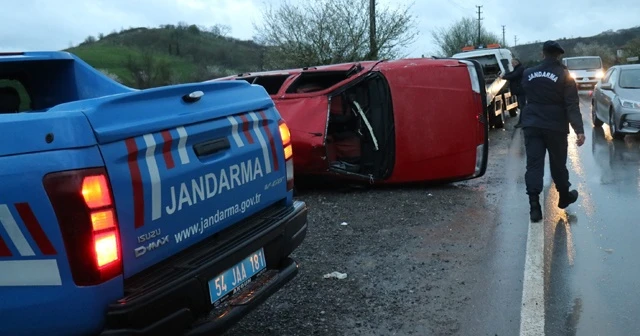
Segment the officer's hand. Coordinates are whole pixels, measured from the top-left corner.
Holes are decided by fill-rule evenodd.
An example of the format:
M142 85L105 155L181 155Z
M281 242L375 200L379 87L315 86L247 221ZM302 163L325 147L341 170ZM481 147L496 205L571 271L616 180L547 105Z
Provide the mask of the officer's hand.
M576 142L577 146L582 146L584 144L585 140L585 135L583 134L579 134L578 133Z

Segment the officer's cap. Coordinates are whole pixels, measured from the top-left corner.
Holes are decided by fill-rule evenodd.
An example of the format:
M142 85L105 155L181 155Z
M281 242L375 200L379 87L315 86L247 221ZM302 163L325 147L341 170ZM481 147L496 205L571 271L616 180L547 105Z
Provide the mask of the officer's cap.
M558 42L551 40L547 40L543 45L543 51L557 51L564 55L565 52L563 48L562 48Z

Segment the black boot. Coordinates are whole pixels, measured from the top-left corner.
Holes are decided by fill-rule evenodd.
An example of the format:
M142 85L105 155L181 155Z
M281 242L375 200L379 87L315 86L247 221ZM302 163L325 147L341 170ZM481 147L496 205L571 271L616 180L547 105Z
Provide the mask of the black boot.
M541 205L539 201L539 195L529 195L530 211L530 218L531 222L538 222L543 219L542 218L542 214Z
M560 192L559 194L559 198L558 207L562 209L563 209L567 208L570 204L575 203L577 200L579 195L577 190L570 190L572 191Z

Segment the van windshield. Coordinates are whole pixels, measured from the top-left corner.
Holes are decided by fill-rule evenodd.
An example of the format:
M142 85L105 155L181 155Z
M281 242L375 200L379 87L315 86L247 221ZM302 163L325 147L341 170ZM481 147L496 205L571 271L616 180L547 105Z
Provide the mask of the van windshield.
M579 70L598 69L602 67L602 64L600 58L595 58L591 57L589 58L584 58L568 59L566 60L567 64L567 68L570 70Z

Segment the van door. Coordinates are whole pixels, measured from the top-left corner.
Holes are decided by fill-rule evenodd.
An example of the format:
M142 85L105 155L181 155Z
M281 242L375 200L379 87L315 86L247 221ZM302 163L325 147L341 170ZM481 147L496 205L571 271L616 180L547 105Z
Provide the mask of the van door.
M488 150L488 115L485 90L482 70L478 61L464 60L452 60L410 59L380 63L376 68L382 72L389 83L393 104L396 140L396 157L394 171L391 180L399 182L406 182L467 179L481 176L485 173Z

